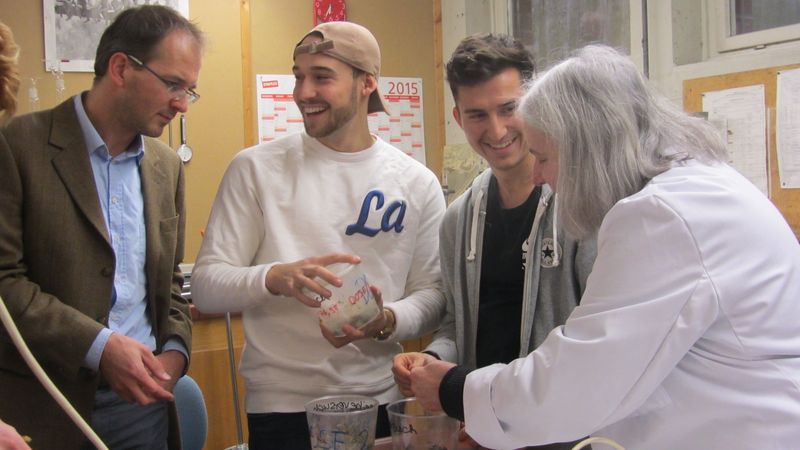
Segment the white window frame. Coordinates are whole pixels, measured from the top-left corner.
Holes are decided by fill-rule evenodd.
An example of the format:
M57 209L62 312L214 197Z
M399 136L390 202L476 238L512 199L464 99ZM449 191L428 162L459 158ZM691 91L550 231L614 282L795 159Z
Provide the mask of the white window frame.
M796 24L732 36L731 29L730 0L708 0L708 6L709 18L708 23L711 48L712 53L719 53L750 48L762 48L771 44L796 40L800 40L800 24Z

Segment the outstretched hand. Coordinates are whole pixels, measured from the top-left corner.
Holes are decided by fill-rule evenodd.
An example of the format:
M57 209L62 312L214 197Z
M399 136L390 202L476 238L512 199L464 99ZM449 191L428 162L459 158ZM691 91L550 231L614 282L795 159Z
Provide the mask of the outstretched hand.
M271 293L288 297L293 297L305 305L312 307L319 307L318 301L304 293L304 288L325 298L331 297L331 293L318 282L317 278L325 281L332 285L339 287L342 282L336 275L325 267L335 263L345 263L358 264L362 260L356 255L341 253L334 253L324 255L305 258L291 263L277 264L270 269L266 276L265 285Z

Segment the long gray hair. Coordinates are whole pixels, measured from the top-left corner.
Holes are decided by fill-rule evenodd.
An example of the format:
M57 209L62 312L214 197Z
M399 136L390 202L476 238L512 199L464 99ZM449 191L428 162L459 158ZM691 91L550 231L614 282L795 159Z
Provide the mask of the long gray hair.
M666 99L652 92L634 64L622 53L604 45L590 45L579 50L571 57L556 65L528 85L518 108L525 125L540 130L554 142L559 156L557 191L560 205L559 218L569 234L581 238L596 232L606 214L616 202L639 191L655 176L669 169L675 162L694 158L709 163L727 160L727 151L719 133L704 120L687 115Z

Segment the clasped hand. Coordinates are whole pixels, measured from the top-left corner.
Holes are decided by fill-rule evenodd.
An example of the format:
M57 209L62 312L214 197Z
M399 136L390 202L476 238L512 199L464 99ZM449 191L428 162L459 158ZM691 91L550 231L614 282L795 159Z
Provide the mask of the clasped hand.
M396 355L394 359L392 371L397 385L403 396L410 397L415 396L426 409L433 411L438 411L442 409L438 393L441 382L444 376L455 364L439 360L430 354L419 352L409 352ZM468 435L462 423L459 435L459 450L485 449Z
M439 398L439 387L444 376L455 364L440 360L426 353L413 352L411 353L403 353L395 356L392 370L399 389L404 396L415 396L426 409L432 411L441 411L442 407Z
M183 371L186 361L182 353L175 351L167 351L157 356L152 353L149 348L133 339L117 333L112 333L103 351L100 363L100 371L110 386L120 397L129 402L141 405L145 405L161 401L173 401L174 397L171 391Z

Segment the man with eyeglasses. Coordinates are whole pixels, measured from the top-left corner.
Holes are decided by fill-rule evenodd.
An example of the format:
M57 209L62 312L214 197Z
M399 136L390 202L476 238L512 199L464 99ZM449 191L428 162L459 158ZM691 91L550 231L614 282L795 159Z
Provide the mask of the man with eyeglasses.
M163 83L169 92L174 95L173 99L179 102L186 98L189 104L192 104L199 100L200 95L191 88L184 87L182 82L173 81L165 78L149 67L138 58L132 55L128 54L126 56L134 63L148 71L159 80Z
M0 293L31 350L60 389L110 448L168 448L175 448L175 433L168 433L174 413L172 387L187 368L191 345L191 322L188 305L180 295L183 278L179 265L183 257L184 223L184 168L173 151L156 139L171 120L200 97L194 92L201 64L203 37L199 29L172 9L159 6L144 6L123 11L102 35L95 58L95 78L91 89L53 108L13 119L0 135ZM4 331L0 332L0 415L22 434L31 436L34 448L81 449L90 445L30 372Z

